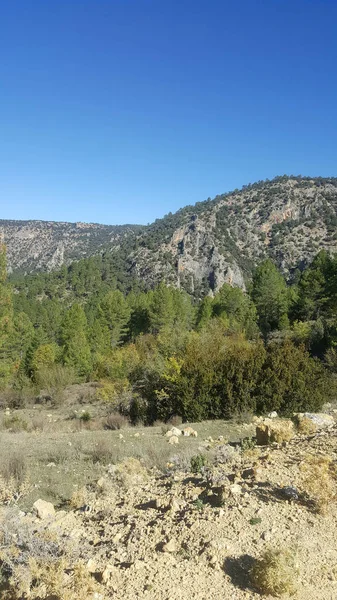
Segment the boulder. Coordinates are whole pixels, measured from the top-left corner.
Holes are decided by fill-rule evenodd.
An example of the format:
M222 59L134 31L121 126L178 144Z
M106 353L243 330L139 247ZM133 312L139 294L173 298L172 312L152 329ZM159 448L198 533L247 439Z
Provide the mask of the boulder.
M47 519L55 516L55 510L53 504L49 502L47 502L41 499L39 499L34 503L33 508L34 511L40 519Z
M182 431L179 429L175 427L172 427L171 429L172 435L176 436L178 437L182 435Z
M267 414L268 418L275 419L273 418L278 418L278 413L276 411L271 411L268 415Z
M183 433L184 436L189 437L197 437L198 435L197 431L192 428L193 427L187 426L189 427L184 428Z
M330 415L323 413L311 413L307 412L302 414L298 414L297 417L299 419L304 418L312 422L317 428L318 429L325 429L331 427L335 424L335 422L334 418Z
M279 443L286 442L290 441L293 437L295 433L294 425L292 421L287 419L282 420L274 419L264 419L264 421L256 426L256 439L258 445L267 445L274 442Z
M168 443L172 445L179 444L179 439L176 435L173 435L168 439Z

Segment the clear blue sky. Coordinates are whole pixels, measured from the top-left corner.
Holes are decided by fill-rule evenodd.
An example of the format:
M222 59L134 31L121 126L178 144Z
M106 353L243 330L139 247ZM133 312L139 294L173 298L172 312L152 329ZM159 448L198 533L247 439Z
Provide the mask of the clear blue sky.
M115 224L128 222L147 223L168 212L256 180L281 174L337 175L337 1L209 0L0 0L0 218L90 221Z

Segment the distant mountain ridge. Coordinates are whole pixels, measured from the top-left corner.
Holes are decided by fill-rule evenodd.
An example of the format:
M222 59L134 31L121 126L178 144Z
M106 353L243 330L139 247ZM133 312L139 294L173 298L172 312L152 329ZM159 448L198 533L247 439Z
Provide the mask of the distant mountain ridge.
M68 265L73 261L92 256L98 253L107 247L112 248L118 246L126 235L132 235L141 228L141 226L129 225L115 226L92 223L76 223L30 220L25 221L11 220L0 220L0 233L3 237L7 248L9 270L24 273L55 270L64 264Z
M225 281L244 288L256 264L266 257L271 257L287 275L311 261L320 249L325 249L333 253L337 252L337 178L282 176L269 181L261 181L182 209L174 214L169 214L148 226L111 226L91 224L47 223L36 221L0 221L0 227L8 248L9 265L13 271L32 272L39 270L53 270L63 264L100 253L109 253L111 261L132 278L140 280L149 288L161 280L184 289L197 296L219 289Z

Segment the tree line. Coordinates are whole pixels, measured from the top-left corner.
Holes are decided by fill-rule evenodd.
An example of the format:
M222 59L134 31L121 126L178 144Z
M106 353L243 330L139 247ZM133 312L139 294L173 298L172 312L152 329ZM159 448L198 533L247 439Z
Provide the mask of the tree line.
M126 294L119 289L111 272L97 269L94 259L84 269L81 261L49 278L45 275L30 277L13 285L7 281L5 245L0 245L0 389L13 391L13 403L23 403L28 396L46 388L56 397L56 391L70 383L85 381L98 381L97 397L133 420L150 423L158 419L166 420L176 414L189 421L210 418L229 418L246 411L263 412L274 410L287 414L299 410L318 410L334 392L334 375L337 370L337 258L322 251L303 272L296 271L288 284L271 260L265 260L256 269L247 292L225 284L216 294L197 301L183 291L162 283L152 290L132 289ZM69 293L69 272L72 278L72 293Z

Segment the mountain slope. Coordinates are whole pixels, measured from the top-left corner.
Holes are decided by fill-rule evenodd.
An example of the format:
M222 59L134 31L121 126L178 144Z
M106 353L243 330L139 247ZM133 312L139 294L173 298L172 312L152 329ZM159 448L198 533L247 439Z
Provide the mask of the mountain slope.
M108 246L112 248L118 246L125 236L132 235L142 227L129 225L121 226L113 226L94 224L35 221L0 220L0 231L7 246L9 269L26 273L41 271L50 271L78 259L93 256Z
M115 269L132 279L140 280L147 287L151 287L163 279L168 283L180 287L197 296L202 296L210 290L216 291L226 282L243 287L249 278L255 265L268 255L278 264L286 275L296 268L310 262L321 248L337 253L337 179L292 177L282 176L270 181L262 181L192 206L187 206L174 214L170 214L146 227L128 226L120 227L74 224L0 222L8 248L10 266L14 269L33 271L39 269L50 270L65 262L99 253L106 249L105 254Z
M310 262L320 249L324 248L331 252L337 252L337 179L289 177L283 176L273 180L254 184L185 209L154 223L138 236L138 248L128 257L137 276L152 283L163 277L169 282L198 295L210 289L217 290L226 282L243 287L250 276L255 265L264 258L271 257L287 276L294 269Z

